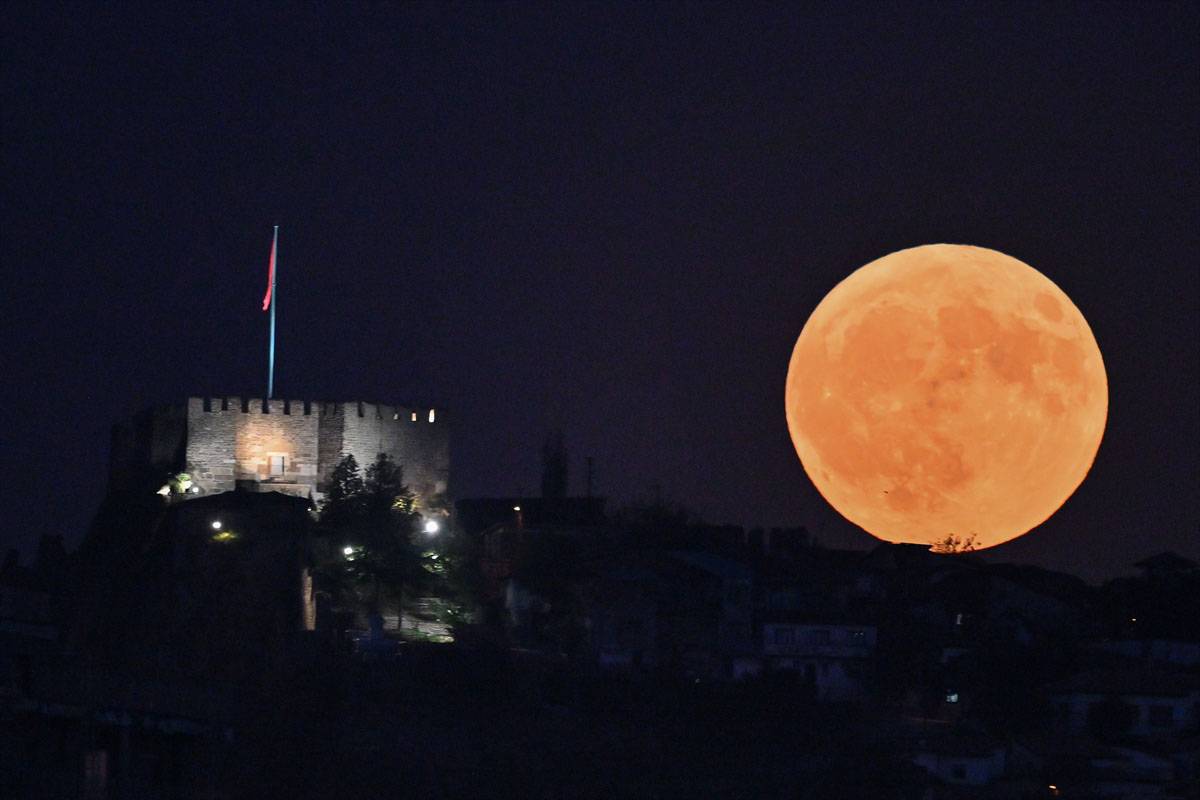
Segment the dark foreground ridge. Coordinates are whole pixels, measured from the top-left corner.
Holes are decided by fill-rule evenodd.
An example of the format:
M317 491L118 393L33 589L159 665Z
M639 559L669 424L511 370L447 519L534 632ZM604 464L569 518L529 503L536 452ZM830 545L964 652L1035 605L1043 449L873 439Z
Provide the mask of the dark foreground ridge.
M1068 575L895 544L860 552L823 549L801 529L763 531L702 525L669 508L647 506L606 516L601 498L505 498L462 501L454 515L408 491L385 457L364 473L341 469L320 512L305 498L270 491L156 495L147 490L110 496L81 549L69 555L56 537L45 538L32 567L10 556L0 572L0 795L8 797L191 798L382 796L433 797L1194 798L1200 754L1200 573L1194 563L1169 553L1146 559L1137 576L1093 588ZM425 579L390 568L375 527L403 538ZM371 516L371 497L385 496L384 516Z

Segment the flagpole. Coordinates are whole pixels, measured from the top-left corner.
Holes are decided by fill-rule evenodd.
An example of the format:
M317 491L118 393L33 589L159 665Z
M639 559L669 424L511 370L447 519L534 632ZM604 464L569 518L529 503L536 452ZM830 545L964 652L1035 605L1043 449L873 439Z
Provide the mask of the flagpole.
M274 225L274 231L272 249L272 264L270 292L270 322L269 355L268 399L273 399L273 379L275 355L275 330L277 297L276 286L278 225Z

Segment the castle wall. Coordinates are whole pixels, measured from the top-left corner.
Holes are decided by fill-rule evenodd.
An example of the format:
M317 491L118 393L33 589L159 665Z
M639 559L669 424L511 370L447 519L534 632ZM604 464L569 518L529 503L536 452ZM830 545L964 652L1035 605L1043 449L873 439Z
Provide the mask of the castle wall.
M321 403L318 437L318 488L323 492L331 478L332 470L343 457L342 444L344 426L343 403Z
M449 468L448 429L444 415L429 422L430 409L362 403L344 403L342 421L343 428L342 453L351 453L365 471L381 451L387 453L404 469L404 481L419 498L427 500L436 494L444 494L447 490Z
M190 398L187 407L187 470L205 495L239 487L267 491L273 490L320 498L333 469L344 456L351 453L364 471L383 451L404 468L404 480L421 499L448 492L449 438L444 413L436 412L430 422L431 410L365 403L308 403L301 401L262 400L233 398ZM283 476L270 474L270 456L283 456L285 467Z
M239 397L205 399L189 397L187 411L187 445L185 470L190 474L194 482L206 493L229 491L234 489L238 419L235 415L241 413L242 403ZM211 410L205 410L206 403L211 403Z
M142 412L131 420L113 426L109 455L109 489L122 490L142 488L145 481L164 480L170 473L179 471L183 466L186 437L186 413L180 406L155 406Z
M233 490L241 480L261 490L277 490L305 496L315 490L318 470L318 433L319 415L311 414L311 406L301 401L263 400L255 398L244 401L236 397L226 398L189 398L188 405L187 465L193 479L205 494ZM270 456L283 457L284 470L281 475L271 475Z
M312 408L302 401L268 400L252 399L249 404L249 413L238 415L235 480L258 482L263 490L270 490L275 483L281 491L289 491L285 486L295 485L302 488L289 490L306 497L315 487L317 476L318 431L319 415L310 414ZM271 455L284 457L284 471L282 475L271 475L269 460Z

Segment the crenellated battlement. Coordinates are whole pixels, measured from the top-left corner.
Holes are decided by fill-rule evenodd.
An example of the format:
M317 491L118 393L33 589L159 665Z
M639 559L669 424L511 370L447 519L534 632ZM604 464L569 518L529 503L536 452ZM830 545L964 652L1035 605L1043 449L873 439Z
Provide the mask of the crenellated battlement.
M243 398L236 396L190 397L188 401L188 414L277 414L287 416L305 416L316 415L322 417L351 416L397 422L432 424L445 420L444 411L433 407L425 407L369 403L361 401L339 402L326 401Z
M185 404L155 408L140 417L151 421L122 427L119 452L114 434L113 481L138 473L139 465L164 473L187 471L200 494L227 491L237 488L292 493L319 499L335 465L347 455L353 455L363 469L384 452L405 468L405 480L420 497L447 493L449 466L448 428L445 413L437 408L356 401L342 402L226 396L189 397Z

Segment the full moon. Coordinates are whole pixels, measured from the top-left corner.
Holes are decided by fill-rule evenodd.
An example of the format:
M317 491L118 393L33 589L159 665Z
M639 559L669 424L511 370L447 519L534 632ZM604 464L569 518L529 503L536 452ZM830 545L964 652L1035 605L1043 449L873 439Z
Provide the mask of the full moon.
M1108 398L1106 374L1098 345L1083 315L1060 288L1034 268L999 252L972 246L938 244L897 251L857 269L828 293L804 325L791 356L786 383L786 415L790 436L807 475L827 501L847 519L882 540L943 546L950 538L979 550L1023 535L1055 513L1083 481L1096 456L1106 423Z

